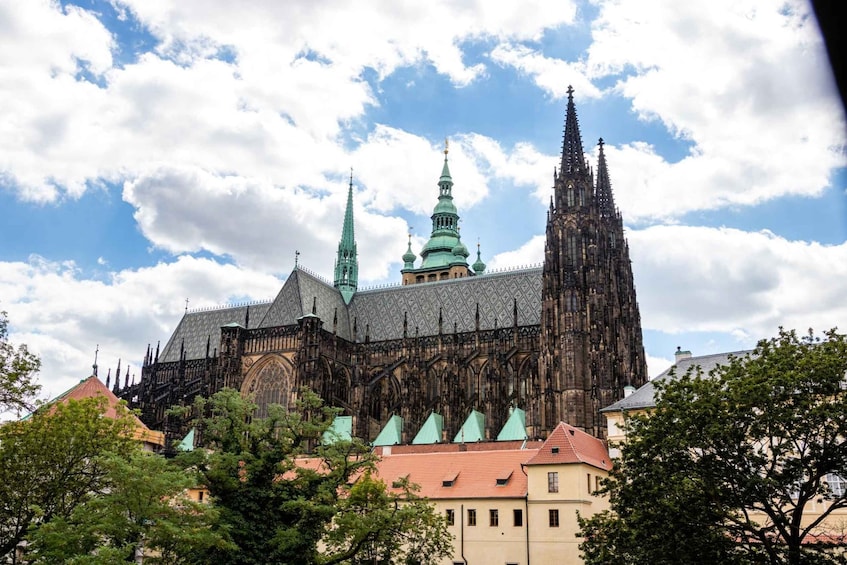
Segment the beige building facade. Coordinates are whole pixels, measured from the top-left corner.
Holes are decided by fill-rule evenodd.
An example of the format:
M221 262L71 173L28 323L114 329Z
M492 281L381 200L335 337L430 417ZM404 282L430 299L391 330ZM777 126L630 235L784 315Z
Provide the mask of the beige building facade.
M389 485L403 477L421 486L421 495L427 497L446 518L453 538L453 555L441 562L442 565L479 564L580 564L577 512L586 517L608 508L607 499L592 494L611 467L611 460L602 441L565 423L560 423L545 441L482 442L473 444L406 445L377 448L382 458L378 465L378 476Z

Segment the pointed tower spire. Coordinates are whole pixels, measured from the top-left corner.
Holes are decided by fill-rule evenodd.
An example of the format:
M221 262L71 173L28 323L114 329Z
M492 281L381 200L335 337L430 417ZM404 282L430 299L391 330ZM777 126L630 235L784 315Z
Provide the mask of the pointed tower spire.
M335 265L334 285L341 293L345 303L349 304L357 289L358 268L356 243L354 233L353 204L353 171L351 167L347 202L341 238L339 243Z
M604 153L604 142L601 137L598 143L599 147L599 151L596 186L596 199L600 216L606 218L612 218L615 214L615 208L612 191L611 184L608 173L606 161Z
M579 174L586 174L587 172L578 121L573 98L573 88L569 85L567 90L568 94L568 99L563 141L561 164L561 174L573 177Z

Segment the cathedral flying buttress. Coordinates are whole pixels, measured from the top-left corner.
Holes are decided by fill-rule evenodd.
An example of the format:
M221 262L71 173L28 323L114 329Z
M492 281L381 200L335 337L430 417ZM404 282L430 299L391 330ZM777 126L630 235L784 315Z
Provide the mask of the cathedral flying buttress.
M513 414L520 413L527 437L544 438L561 420L602 438L606 431L600 409L622 398L625 385L640 386L647 378L638 307L621 214L615 206L601 139L596 178L585 157L573 97L569 88L561 160L553 175L553 193L547 214L545 254L543 266L488 273L478 244L475 263L468 264L470 254L461 237L446 144L429 239L417 255L408 240L398 287L358 290L358 256L354 232L352 171L332 283L297 264L273 301L186 313L166 345L146 352L141 382L115 391L141 412L145 424L177 438L186 425L165 414L170 406L189 403L197 395L208 396L224 387L234 387L254 397L263 415L271 403L292 407L302 386L309 387L351 419L351 433L372 442L389 426L398 425L396 441L413 442L435 414L440 427L427 441L465 440L466 422L472 418L481 425L478 439L495 439Z

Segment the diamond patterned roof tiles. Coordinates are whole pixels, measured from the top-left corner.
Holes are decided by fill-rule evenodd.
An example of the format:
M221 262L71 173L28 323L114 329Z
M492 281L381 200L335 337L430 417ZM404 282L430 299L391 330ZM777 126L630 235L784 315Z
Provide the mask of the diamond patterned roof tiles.
M439 310L442 320L442 331L446 333L471 331L475 329L476 308L478 303L481 330L513 326L514 301L517 300L518 324L524 326L540 324L542 268L534 267L446 281L359 291L354 296L349 306L345 305L341 293L329 283L301 268L295 268L276 297L272 302L190 312L185 314L159 356L159 362L178 362L183 339L187 359L205 358L207 338L213 350L220 342L220 327L234 323L244 326L249 308L250 328L283 326L297 324L297 319L312 312L313 301L326 331L333 331L333 318L337 315L337 334L342 338L353 342L353 325L356 320L357 341L364 341L366 332L372 342L402 338L405 312L409 337L438 335Z

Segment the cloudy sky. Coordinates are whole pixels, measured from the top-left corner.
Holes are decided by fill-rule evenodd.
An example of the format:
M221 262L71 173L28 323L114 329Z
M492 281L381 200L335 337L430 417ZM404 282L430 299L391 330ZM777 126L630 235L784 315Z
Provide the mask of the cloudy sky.
M614 193L627 227L651 375L666 369L678 344L696 355L749 348L779 328L847 328L847 128L812 12L805 2L634 0L413 1L271 0L80 0L73 2L0 0L0 310L8 310L12 342L26 343L42 357L45 395L55 395L89 374L98 344L101 376L120 359L136 374L148 343L165 342L186 308L272 298L292 268L297 249L303 266L330 278L352 166L361 287L397 282L409 230L418 251L428 235L446 137L464 241L472 249L479 240L483 258L494 269L541 262L546 208L560 146L567 87L573 84L585 149L595 163L597 138L604 137Z

